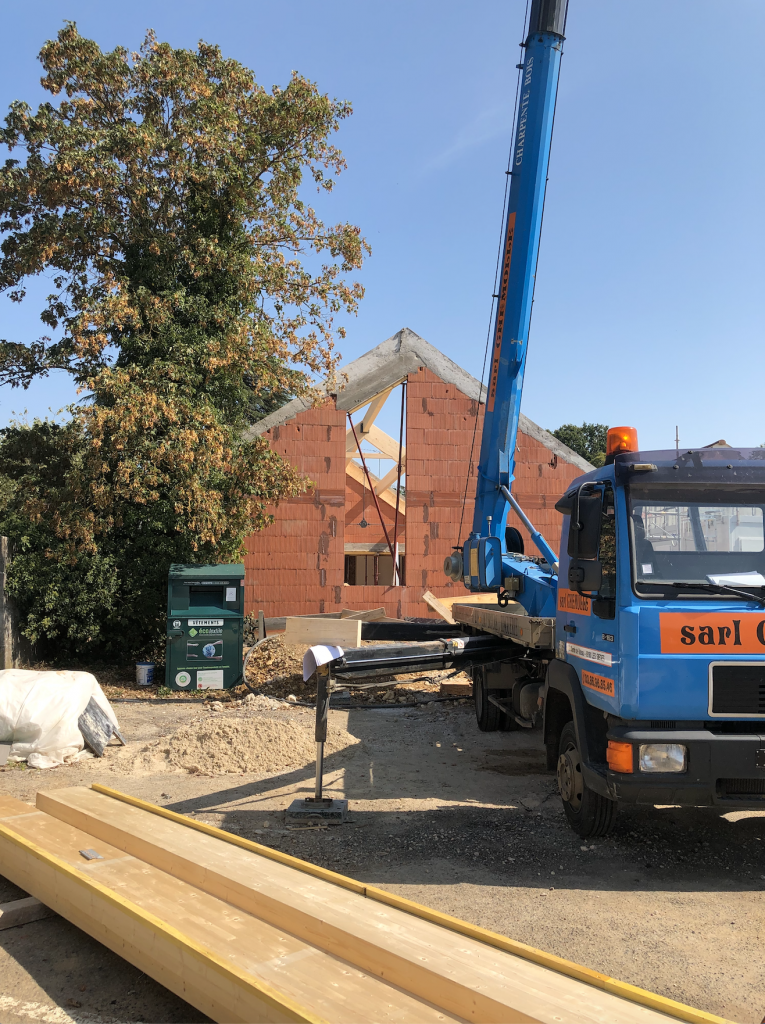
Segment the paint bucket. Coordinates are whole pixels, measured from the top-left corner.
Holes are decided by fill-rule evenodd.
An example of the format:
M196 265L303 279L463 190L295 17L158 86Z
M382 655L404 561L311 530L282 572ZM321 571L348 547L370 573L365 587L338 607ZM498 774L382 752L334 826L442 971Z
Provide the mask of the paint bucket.
M151 686L154 682L154 673L155 663L151 662L136 662L136 682L138 686Z

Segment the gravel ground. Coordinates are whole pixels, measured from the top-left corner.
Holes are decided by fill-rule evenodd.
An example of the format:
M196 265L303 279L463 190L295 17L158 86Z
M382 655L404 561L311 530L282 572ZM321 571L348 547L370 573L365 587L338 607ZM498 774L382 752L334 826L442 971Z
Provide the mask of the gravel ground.
M765 1011L762 959L765 874L765 813L665 808L623 810L612 836L585 844L567 827L551 775L546 773L539 731L480 734L470 707L436 705L330 712L330 728L344 726L358 741L351 757L326 759L327 791L351 800L351 822L333 829L287 829L283 812L293 798L311 793L312 764L268 776L236 775L206 777L177 770L118 776L116 747L105 758L47 772L16 769L0 770L0 790L33 802L35 790L102 782L314 862L318 863L734 1021L760 1022ZM203 1021L198 1013L59 918L0 933L0 1019L9 1024L29 1020L74 1021ZM149 703L115 706L132 749L144 750L204 715L239 716L237 706L214 713L198 705ZM0 900L13 898L12 888L0 889ZM290 714L310 717L311 712L295 706Z

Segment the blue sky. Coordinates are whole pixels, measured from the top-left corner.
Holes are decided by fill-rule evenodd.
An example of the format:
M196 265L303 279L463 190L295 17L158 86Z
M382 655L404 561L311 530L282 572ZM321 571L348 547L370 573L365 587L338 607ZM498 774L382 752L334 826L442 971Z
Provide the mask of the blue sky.
M765 443L762 383L765 367L763 282L765 225L763 116L765 68L759 45L765 33L765 4L758 0L570 0L523 406L524 413L544 427L585 420L637 426L642 448L674 447L675 423L683 445L696 446L723 438L739 446ZM355 112L338 135L349 164L327 208L327 219L357 222L374 250L361 275L368 293L341 349L349 360L408 325L478 377L481 371L492 288L525 0L418 0L377 2L195 2L172 0L118 4L77 0L33 0L5 7L0 75L0 108L19 97L35 104L43 98L36 54L67 18L106 49L121 44L137 49L148 26L175 46L193 46L202 37L254 69L262 85L285 84L293 68L316 81L324 92L353 101ZM0 426L21 411L40 416L73 400L68 380L60 374L23 392L0 388ZM27 341L40 331L33 305L16 308L0 297L0 337Z

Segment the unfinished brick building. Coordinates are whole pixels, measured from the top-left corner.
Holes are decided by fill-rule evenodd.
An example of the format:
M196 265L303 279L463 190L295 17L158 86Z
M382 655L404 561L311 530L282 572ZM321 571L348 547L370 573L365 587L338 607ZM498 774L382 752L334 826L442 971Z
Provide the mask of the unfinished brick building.
M343 389L316 408L297 398L258 423L252 432L268 436L273 447L313 483L304 493L274 508L275 522L265 530L248 538L246 564L246 611L264 610L266 617L317 613L384 606L391 617L423 617L432 614L420 598L427 589L437 596L452 596L465 591L443 574L443 560L471 529L475 480L483 418L484 389L477 380L412 331L405 329L342 369L348 379ZM555 549L560 541L560 517L553 506L574 478L593 467L522 414L518 435L514 492L520 504ZM403 447L374 423L387 399L396 404L402 384L407 394ZM371 472L369 461L379 458L392 467L379 477ZM398 457L405 469L405 486L397 499ZM399 582L394 581L393 558L394 528L397 542ZM364 447L369 477L360 466L357 442ZM522 527L527 553L537 553ZM472 462L470 457L474 428L477 432Z

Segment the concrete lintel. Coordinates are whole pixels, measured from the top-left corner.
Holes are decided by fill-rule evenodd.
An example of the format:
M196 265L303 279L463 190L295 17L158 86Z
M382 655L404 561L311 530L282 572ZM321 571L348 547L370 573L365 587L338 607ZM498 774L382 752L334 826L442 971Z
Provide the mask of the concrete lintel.
M389 554L389 547L385 541L377 543L350 542L344 543L344 554ZM405 543L398 541L399 554L405 554Z

